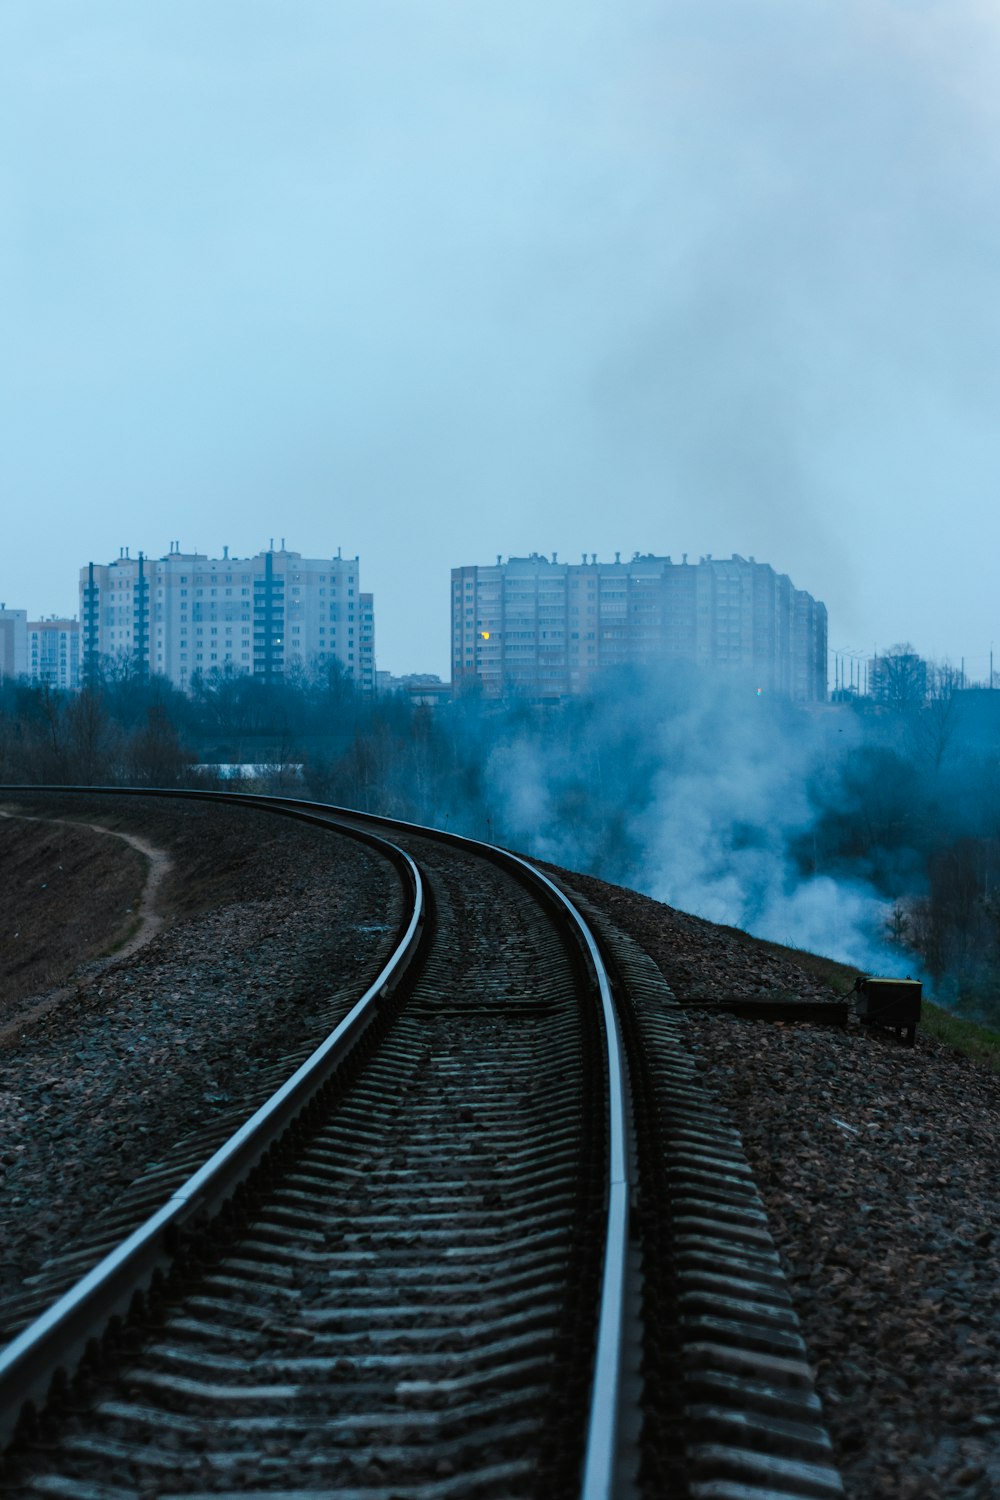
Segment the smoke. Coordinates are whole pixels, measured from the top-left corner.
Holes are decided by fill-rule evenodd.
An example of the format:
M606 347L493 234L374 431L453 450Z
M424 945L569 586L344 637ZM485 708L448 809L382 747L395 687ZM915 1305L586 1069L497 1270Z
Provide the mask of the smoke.
M498 841L567 867L631 886L676 908L793 947L818 952L867 971L888 972L909 961L884 941L892 905L861 865L830 873L811 852L831 789L848 755L862 743L864 730L853 715L805 710L759 693L753 684L678 672L607 679L591 702L495 725L485 759L490 829Z
M662 729L662 764L654 783L652 804L642 819L645 853L640 877L644 891L672 906L786 945L821 953L864 969L879 969L898 961L881 940L890 906L864 878L836 879L827 874L805 873L795 852L807 846L818 815L810 792L831 758L828 721L758 695L750 685L731 685L704 683L680 712L665 714Z

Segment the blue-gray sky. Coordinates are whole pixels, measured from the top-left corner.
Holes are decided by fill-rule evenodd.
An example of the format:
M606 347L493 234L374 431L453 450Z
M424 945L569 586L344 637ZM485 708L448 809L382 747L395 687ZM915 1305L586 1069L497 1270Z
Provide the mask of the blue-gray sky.
M984 674L993 634L1000 657L994 578L1000 553L1000 12L987 0L504 0L169 0L1 0L0 18L0 599L35 614L75 611L78 566L132 549L258 552L272 536L309 555L360 553L363 584L375 591L379 666L448 673L448 569L530 551L755 554L828 603L832 645L862 651L904 640Z

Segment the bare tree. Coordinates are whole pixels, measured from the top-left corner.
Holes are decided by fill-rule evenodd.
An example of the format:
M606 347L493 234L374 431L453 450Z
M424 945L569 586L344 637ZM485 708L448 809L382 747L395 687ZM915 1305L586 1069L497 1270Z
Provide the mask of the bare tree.
M918 758L938 774L955 739L960 719L960 673L946 664L932 669L929 695L915 716L913 722L914 749Z
M114 783L118 778L121 743L121 736L117 726L110 717L100 692L88 688L71 698L66 707L66 745L71 776L84 784Z
M130 781L134 784L155 787L172 787L181 783L194 758L183 749L177 729L161 703L153 703L147 711L145 723L132 733L126 747L125 762Z
M928 666L909 643L900 643L873 659L870 680L871 696L894 712L903 713L921 706L927 697L928 685Z

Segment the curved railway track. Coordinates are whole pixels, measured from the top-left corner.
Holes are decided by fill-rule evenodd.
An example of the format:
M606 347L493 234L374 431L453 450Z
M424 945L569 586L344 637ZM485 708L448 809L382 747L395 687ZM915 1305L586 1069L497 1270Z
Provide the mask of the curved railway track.
M391 855L409 896L392 960L344 1019L266 1105L179 1187L164 1167L134 1185L135 1200L157 1211L0 1354L0 1401L14 1435L2 1482L12 1493L94 1500L144 1500L151 1496L333 1497L676 1496L720 1500L841 1494L797 1324L739 1141L705 1091L681 1043L678 1011L651 960L517 856L437 832L286 799L220 795L374 840Z

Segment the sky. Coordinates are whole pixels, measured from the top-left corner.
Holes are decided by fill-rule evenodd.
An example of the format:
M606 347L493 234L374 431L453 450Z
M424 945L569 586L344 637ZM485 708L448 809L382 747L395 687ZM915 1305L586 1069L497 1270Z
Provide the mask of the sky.
M355 555L375 600L378 667L448 675L450 567L530 552L756 556L828 604L831 647L864 655L902 641L984 677L1000 631L994 588L1000 538L1000 13L989 0L511 0L177 0L0 0L0 600L29 614L76 613L79 566L141 551L252 555L279 538L306 556Z

